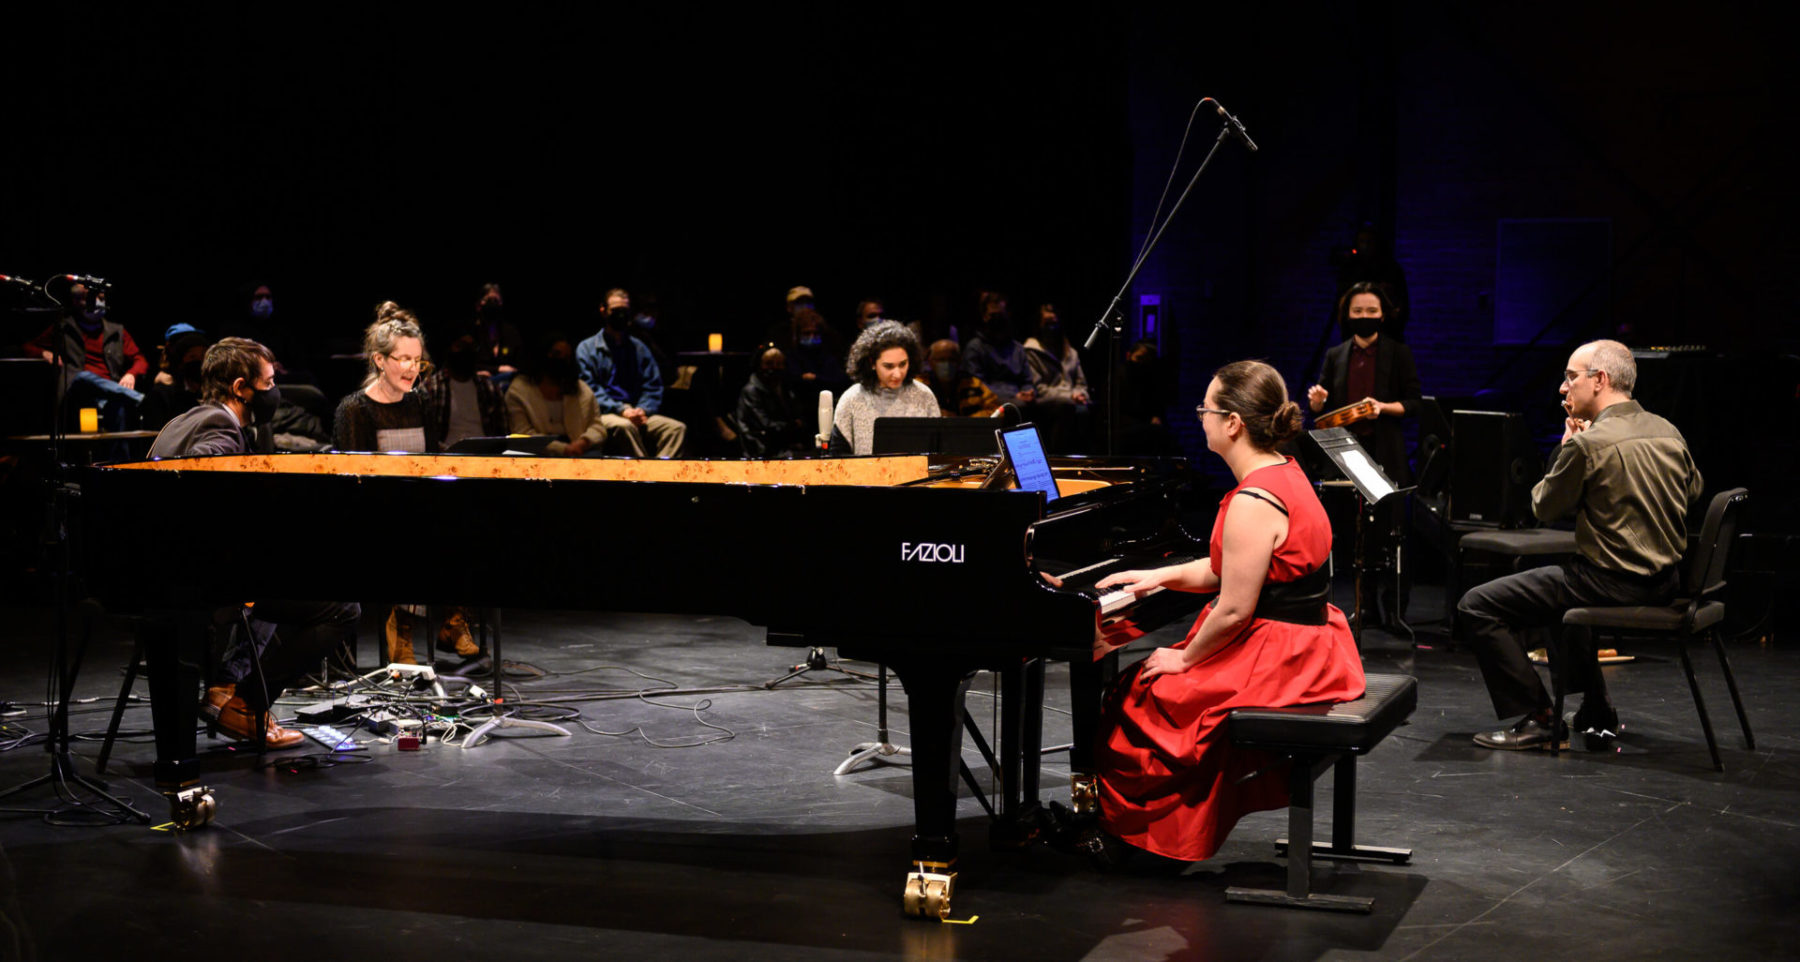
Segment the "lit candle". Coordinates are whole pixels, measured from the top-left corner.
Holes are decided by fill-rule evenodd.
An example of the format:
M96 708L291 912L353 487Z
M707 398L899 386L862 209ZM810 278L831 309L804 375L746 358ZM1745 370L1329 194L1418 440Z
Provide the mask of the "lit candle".
M722 333L712 333L708 335L708 350L713 353L718 353L723 351L723 337Z
M84 407L79 409L79 425L81 433L97 433L99 429L97 407Z

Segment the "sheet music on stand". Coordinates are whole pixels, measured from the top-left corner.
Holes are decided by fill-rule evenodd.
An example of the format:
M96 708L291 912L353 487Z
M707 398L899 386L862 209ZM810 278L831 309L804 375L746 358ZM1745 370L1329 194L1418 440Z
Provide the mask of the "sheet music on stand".
M1366 561L1365 556L1365 526L1374 518L1379 505L1389 498L1402 497L1411 492L1413 487L1397 488L1348 429L1339 427L1314 430L1307 434L1351 483L1358 493L1360 503L1356 518L1355 550L1351 555L1355 571L1355 603L1352 619L1357 649L1361 651L1364 622ZM1399 553L1396 547L1394 571L1397 578L1400 570Z
M1351 432L1344 428L1328 428L1311 431L1307 433L1353 485L1366 503L1373 506L1390 497L1409 489L1398 489L1379 465L1373 461Z

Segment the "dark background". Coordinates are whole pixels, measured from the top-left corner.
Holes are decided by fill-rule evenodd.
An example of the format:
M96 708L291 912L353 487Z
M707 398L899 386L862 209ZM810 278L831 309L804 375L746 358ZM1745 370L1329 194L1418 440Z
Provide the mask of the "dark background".
M73 7L8 22L0 273L95 273L116 281L111 310L149 347L172 320L207 323L237 309L240 285L258 279L275 285L279 317L318 333L352 337L383 298L414 308L434 331L467 318L478 283L499 280L523 326L591 333L600 292L619 284L656 303L669 348L700 349L709 330L745 349L779 316L787 287L807 283L840 328L861 296L880 296L898 316L968 325L977 288L1010 292L1017 317L1038 300L1056 300L1070 324L1085 326L1116 289L1146 228L1194 101L1210 94L1243 117L1262 152L1225 145L1125 301L1135 326L1140 295L1160 296L1175 426L1190 454L1204 453L1188 410L1219 363L1248 355L1271 359L1300 394L1333 330L1334 256L1366 221L1391 238L1414 302L1407 329L1428 393L1530 414L1542 432L1555 429L1555 375L1578 340L1622 332L1631 344L1704 344L1706 365L1647 365L1641 395L1684 427L1712 484L1787 485L1795 466L1794 154L1783 127L1796 79L1773 6L1361 3L1078 7L1077 11L842 5L720 11L709 6L550 8L508 3L461 19L434 8L300 7L183 11ZM1501 263L1502 222L1598 222L1604 243L1579 262L1529 237ZM1178 188L1219 127L1200 117ZM1539 300L1497 297L1522 282Z

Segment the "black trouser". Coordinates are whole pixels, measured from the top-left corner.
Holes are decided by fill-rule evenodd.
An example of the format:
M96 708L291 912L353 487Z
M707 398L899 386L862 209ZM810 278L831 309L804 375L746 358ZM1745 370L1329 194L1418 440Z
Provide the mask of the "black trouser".
M1564 612L1577 606L1666 605L1678 589L1680 580L1674 567L1649 578L1603 569L1579 557L1560 567L1540 567L1496 579L1469 591L1458 604L1464 642L1475 652L1498 717L1503 719L1548 708L1553 704L1527 654L1531 648L1544 647L1562 655L1552 659L1567 692L1604 692L1589 633L1584 627L1559 630Z
M357 603L274 601L257 601L251 612L249 645L240 638L224 656L224 676L220 681L238 683L238 692L251 710L261 710L310 670L316 669L327 656L346 640L353 640L361 611ZM260 658L267 691L254 690L254 684L244 684L250 678L249 659L252 648ZM278 628L282 632L279 641L273 638Z

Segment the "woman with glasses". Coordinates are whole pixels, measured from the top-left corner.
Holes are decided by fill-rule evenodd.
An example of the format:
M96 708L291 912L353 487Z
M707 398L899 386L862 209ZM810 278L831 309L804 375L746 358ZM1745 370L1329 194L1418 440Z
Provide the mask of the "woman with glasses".
M426 432L426 413L420 393L412 390L427 366L423 335L416 316L390 300L376 307L376 319L365 332L364 348L369 364L363 387L345 398L336 409L333 436L335 450L424 453L435 447ZM426 611L423 605L398 605L390 612L384 631L389 662L416 663L412 640L415 627L424 622ZM437 647L469 660L459 670L474 670L473 661L480 653L462 609L452 609L441 625Z
M422 399L413 390L425 363L423 335L415 315L389 300L377 306L375 322L365 332L364 345L369 367L362 388L343 399L336 411L333 434L334 448L339 451L369 451L423 453L429 450Z
M1229 712L1239 707L1274 707L1353 700L1365 693L1362 665L1344 615L1329 603L1331 528L1313 488L1296 463L1276 450L1301 430L1302 416L1278 372L1259 361L1239 361L1218 369L1199 410L1208 448L1223 459L1239 483L1223 498L1211 535L1209 556L1184 565L1116 573L1098 582L1097 589L1119 586L1140 593L1158 587L1216 595L1180 644L1158 649L1120 677L1106 698L1097 756L1101 809L1098 826L1078 836L1080 846L1106 862L1130 851L1119 843L1189 862L1212 856L1242 814L1287 806L1286 767L1270 754L1232 749L1223 726Z

